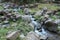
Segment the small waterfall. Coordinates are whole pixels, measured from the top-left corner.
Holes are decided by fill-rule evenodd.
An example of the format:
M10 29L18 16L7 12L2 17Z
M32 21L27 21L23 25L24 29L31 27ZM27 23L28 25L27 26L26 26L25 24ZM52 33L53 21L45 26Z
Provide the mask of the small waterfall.
M43 31L40 32L37 30L34 31L39 35L47 35L47 32L43 29L45 28L40 29Z
M30 15L31 17L31 23L34 25L35 29L34 29L37 34L42 35L47 35L47 34L43 27L41 27L40 22L39 24L36 20L35 22L33 17L32 19L32 15ZM42 31L40 32L36 29L39 28L40 28L40 26Z
M37 30L34 31L40 36L40 39L46 40L48 38L47 33L44 29L45 28L40 29L43 31L40 32Z
M43 29L45 28L41 27L41 24L36 21L33 21L36 19L31 16L33 15L29 15L31 18L31 22L33 26L34 24L34 32L42 37L40 38L43 39L47 39L47 32ZM40 29L41 31L42 32L39 31ZM39 29L39 30L38 31L38 29Z

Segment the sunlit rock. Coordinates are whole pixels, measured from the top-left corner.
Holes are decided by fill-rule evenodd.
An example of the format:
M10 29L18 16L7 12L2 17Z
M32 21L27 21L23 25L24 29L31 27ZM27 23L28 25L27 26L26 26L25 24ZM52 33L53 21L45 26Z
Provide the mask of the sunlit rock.
M29 32L25 38L25 40L40 40L39 35L34 32Z
M20 31L15 31L13 32L12 32L6 36L6 39L9 40L15 40L19 37L20 33Z
M22 39L25 37L24 34L21 34L20 37Z

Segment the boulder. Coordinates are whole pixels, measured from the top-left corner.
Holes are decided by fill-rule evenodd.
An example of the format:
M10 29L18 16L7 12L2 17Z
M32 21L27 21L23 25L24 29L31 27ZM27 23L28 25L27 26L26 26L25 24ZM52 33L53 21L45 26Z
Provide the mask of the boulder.
M19 32L21 31L15 31L11 33L6 36L6 39L9 40L15 40L19 37L20 33Z
M6 20L6 21L3 22L6 24L8 24L10 22Z
M40 40L39 35L34 32L29 32L25 38L25 40Z
M59 31L58 30L57 27L58 29L58 24L56 23L53 22L55 21L48 21L46 22L45 23L45 28L50 31L55 32Z
M33 16L27 15L22 15L22 20L29 22L31 21L31 17Z
M41 16L43 11L40 10L36 12L35 16Z
M29 8L25 8L24 11L24 12L26 15L30 14L31 10Z
M52 11L47 11L46 14L51 15L52 15Z
M56 34L57 33L52 33L48 31L47 32L48 36L47 34L48 38L47 40L60 40L60 35Z
M49 10L45 13L49 15L51 15L49 16L56 15L57 14L57 10Z

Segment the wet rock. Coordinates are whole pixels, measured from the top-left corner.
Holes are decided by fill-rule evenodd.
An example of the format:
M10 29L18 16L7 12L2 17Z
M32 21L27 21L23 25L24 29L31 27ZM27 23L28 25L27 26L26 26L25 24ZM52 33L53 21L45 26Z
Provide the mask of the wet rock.
M34 27L34 31L41 27L40 23L39 23L35 21L31 21L31 23Z
M58 24L53 22L54 21L47 21L45 24L45 28L50 31L55 32L59 31L58 30L57 27L58 29Z
M46 40L48 38L47 33L43 28L38 29L40 30L35 30L35 32L39 35L41 40Z
M6 36L6 39L9 40L16 40L17 37L19 37L20 32L19 34L20 31L15 31L11 33Z
M53 33L50 32L48 31L47 30L48 38L47 40L60 40L60 35Z

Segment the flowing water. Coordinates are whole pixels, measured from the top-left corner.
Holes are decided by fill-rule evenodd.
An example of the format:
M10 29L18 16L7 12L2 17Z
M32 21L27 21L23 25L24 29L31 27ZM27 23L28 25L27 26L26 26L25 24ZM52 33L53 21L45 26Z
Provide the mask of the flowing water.
M44 39L51 40L60 40L60 35L58 35L54 33L44 29L41 25L41 24L36 21L33 20L35 19L31 17L31 20L33 21L31 21L34 26L34 29L37 34L40 35L43 40L46 40ZM40 32L38 29L37 31L38 26L39 28L40 26L42 31ZM31 16L32 16L32 15L31 14ZM47 38L48 38L49 39L47 39Z

